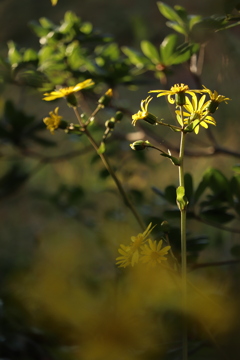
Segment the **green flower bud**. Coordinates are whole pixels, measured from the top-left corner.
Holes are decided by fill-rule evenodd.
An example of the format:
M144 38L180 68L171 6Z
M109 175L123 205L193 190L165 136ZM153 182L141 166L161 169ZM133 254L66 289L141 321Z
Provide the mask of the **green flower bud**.
M214 113L218 108L219 104L219 102L215 100L211 100L209 105L208 105L207 109L210 113Z
M175 94L175 99L176 105L182 106L186 104L185 93L184 91L180 92L179 92Z
M121 111L117 111L115 115L115 119L118 121L120 121L123 117L123 113Z
M105 106L104 107L108 106L112 98L113 94L112 89L109 89L103 96L102 95L98 101L98 104Z
M60 122L58 128L60 128L64 130L69 126L69 123L68 122L64 120L60 120Z
M105 123L105 127L109 129L113 129L114 128L116 123L114 118L110 118L112 119L106 121Z
M168 222L167 221L163 221L161 224L161 231L168 234L169 232L170 234L170 226Z
M148 114L142 119L145 121L153 125L157 124L157 117L154 115L150 113L146 113Z
M70 107L77 107L77 100L74 94L72 93L66 96L66 98L67 102Z
M138 151L143 150L147 147L151 147L151 145L149 141L138 140L138 141L133 142L135 143L130 144L130 146L133 150Z

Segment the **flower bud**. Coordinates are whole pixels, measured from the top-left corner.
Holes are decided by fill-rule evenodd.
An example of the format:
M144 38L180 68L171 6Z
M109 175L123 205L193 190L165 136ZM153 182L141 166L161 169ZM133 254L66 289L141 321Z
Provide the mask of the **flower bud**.
M150 142L146 140L147 141L142 140L138 140L138 141L133 142L135 143L130 144L130 146L133 150L138 151L143 150L147 147L151 147L151 146Z
M184 91L180 92L179 92L175 94L175 99L176 105L182 106L186 104L186 101L185 96L186 96Z
M69 123L68 122L64 120L60 120L60 122L58 128L65 130L69 125Z
M66 98L67 102L70 107L77 107L77 100L74 94L72 93L66 96Z
M116 123L114 118L110 118L112 119L106 121L105 123L105 127L109 129L113 129L114 128Z
M98 101L98 105L99 104L105 107L108 106L108 105L110 102L112 98L113 94L112 89L109 89L103 96L102 95Z
M123 113L121 111L117 111L115 115L115 117L116 121L120 121L123 117Z
M168 234L169 232L170 234L170 226L168 222L167 221L163 221L161 224L161 231Z
M208 111L213 114L218 108L219 104L219 102L215 100L211 100L207 108Z
M144 116L143 120L153 125L156 125L157 123L157 117L154 115L150 113L147 113L145 117Z

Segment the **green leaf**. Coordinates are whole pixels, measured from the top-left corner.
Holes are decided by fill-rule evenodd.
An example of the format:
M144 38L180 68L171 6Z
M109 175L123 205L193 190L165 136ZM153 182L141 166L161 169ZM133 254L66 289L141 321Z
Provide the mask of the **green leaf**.
M162 59L163 64L167 66L167 65L171 65L171 57L174 52L177 42L177 35L173 34L169 34L171 35L166 36L160 46L160 52Z
M103 142L102 141L98 149L98 154L101 154L105 152L105 143Z
M165 187L164 195L165 199L171 203L172 204L176 205L176 187L172 185Z
M142 41L140 45L141 45L142 52L143 52L145 56L146 56L155 64L159 64L161 62L160 55L157 50L155 46L153 44L146 40Z
M23 57L23 61L27 62L32 61L38 60L38 55L36 51L32 49L28 49L24 52Z
M166 25L171 28L177 32L178 32L184 35L187 35L186 31L184 27L180 25L175 22L166 22Z
M139 68L143 67L148 61L147 59L138 52L135 50L128 47L123 46L121 49L123 52L129 59L132 64L137 66Z
M209 243L208 237L203 235L198 235L200 236L195 236L187 239L187 251L194 252L198 252L204 250Z
M175 21L181 24L182 23L182 19L181 18L175 10L166 4L162 2L157 2L157 5L159 10L163 16L172 21Z
M229 222L235 218L235 216L226 212L229 209L225 207L220 208L218 207L219 208L214 208L202 211L201 210L200 216L207 221L209 221L221 224Z
M58 0L51 0L52 6L55 6L58 2Z
M43 17L39 19L39 22L43 28L50 30L54 29L55 27L54 23L48 19L44 17Z
M240 175L240 164L237 164L233 166L232 169L235 173Z
M11 65L15 65L21 62L22 61L22 57L21 53L17 50L16 45L13 41L9 41L8 44L9 51L8 52L9 62L10 60Z

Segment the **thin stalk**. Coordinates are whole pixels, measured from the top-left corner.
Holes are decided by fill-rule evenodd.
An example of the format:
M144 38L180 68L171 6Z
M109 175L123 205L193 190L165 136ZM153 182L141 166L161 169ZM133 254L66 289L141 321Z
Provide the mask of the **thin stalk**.
M187 328L187 324L184 318L185 313L186 315L187 305L187 260L186 237L186 205L184 208L180 209L181 215L181 265L182 287L182 294L183 316L183 339L182 337L183 345L183 352L182 354L183 360L187 360L188 356L188 349ZM185 140L186 134L182 130L181 135L179 158L180 163L179 170L179 186L185 188L184 179L184 158ZM183 109L181 106L181 112L182 124L183 122Z
M78 121L80 125L84 128L84 132L93 147L101 159L105 167L114 181L125 204L130 210L134 216L143 231L146 227L134 206L128 197L122 185L111 166L107 157L105 153L99 153L98 148L99 148L96 142L90 133L87 128L83 123L78 111L78 109L74 107L74 111Z

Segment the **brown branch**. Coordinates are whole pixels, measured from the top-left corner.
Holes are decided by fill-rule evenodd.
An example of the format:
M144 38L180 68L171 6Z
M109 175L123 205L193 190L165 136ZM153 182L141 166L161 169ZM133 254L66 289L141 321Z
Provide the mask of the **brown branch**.
M197 269L202 268L214 266L224 266L229 265L240 264L240 259L236 260L230 260L214 262L210 262L195 264L191 265L189 271L193 271Z

